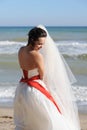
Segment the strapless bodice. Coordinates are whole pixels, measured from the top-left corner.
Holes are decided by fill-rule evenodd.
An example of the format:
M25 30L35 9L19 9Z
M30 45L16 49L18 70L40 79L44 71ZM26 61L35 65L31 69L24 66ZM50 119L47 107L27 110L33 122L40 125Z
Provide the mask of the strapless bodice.
M23 72L23 78L25 78L27 74L27 78L31 78L31 77L39 75L38 69L36 68L31 70L25 71L27 70L22 70Z

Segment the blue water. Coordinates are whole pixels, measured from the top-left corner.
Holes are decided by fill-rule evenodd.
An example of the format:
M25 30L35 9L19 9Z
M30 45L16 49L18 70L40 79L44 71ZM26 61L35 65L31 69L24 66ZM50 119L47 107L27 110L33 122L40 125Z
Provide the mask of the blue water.
M61 40L65 41L63 40L74 40L83 41L87 41L87 27L47 27L47 29L52 37L55 41ZM28 31L33 27L0 27L0 40L15 40L20 41L20 39L22 40L27 38Z
M77 80L77 83L73 85L73 90L77 100L78 104L80 104L81 108L85 105L87 104L87 27L47 27L48 32L55 42L56 45L62 54L69 65ZM18 63L17 54L20 47L27 44L27 35L29 31L32 27L0 27L0 104L3 105L12 104L12 102L14 97L14 93L21 75L20 69Z

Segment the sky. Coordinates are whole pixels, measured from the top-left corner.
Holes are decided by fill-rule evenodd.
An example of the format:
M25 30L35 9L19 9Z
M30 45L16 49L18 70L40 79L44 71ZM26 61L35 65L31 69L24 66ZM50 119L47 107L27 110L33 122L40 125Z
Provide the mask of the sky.
M87 26L87 0L0 0L0 26L35 26L39 24L42 24L48 26Z

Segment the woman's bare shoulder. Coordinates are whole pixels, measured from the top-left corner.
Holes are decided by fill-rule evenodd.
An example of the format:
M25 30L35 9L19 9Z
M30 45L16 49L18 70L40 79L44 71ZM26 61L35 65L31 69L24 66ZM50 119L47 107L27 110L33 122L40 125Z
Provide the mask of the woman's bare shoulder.
M33 51L29 53L36 59L42 59L43 57L41 53L37 51Z
M18 55L22 53L25 47L23 46L21 47L20 48L18 52Z
M23 50L25 47L23 45L21 48L20 46L19 52Z

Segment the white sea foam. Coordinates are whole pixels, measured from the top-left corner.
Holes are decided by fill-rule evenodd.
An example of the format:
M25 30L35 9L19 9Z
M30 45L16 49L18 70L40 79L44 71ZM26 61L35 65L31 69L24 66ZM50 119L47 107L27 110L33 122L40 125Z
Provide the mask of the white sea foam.
M4 83L0 83L0 99L11 98L13 98L15 93L15 91L17 84Z
M74 94L77 100L77 101L86 102L87 102L87 86L73 86L73 88Z
M21 42L9 41L0 41L0 54L13 54L18 52L18 49L22 46L26 44L25 42Z
M0 82L0 107L13 107L13 101L15 96L15 92L17 85L17 84L3 83L1 84ZM72 89L73 87L73 92L76 98L76 101L78 106L78 110L82 112L87 113L87 86L73 86Z
M69 56L76 56L80 55L87 54L87 43L86 42L82 42L70 41L66 41L60 42L62 41L58 42L57 41L57 45L60 50L62 53L63 54L65 54Z
M83 42L79 41L81 42L73 41L59 41L55 43L59 49L61 53L69 56L72 56L85 55L87 54L87 43L85 42ZM25 43L27 42L23 42L9 41L0 41L0 54L13 54L17 53L20 47L27 44Z
M0 41L0 46L3 46L14 45L18 43L21 44L21 42L9 41Z
M13 99L15 94L15 92L17 85L16 83L0 83L0 100L4 99L8 99L6 98L11 99L9 98ZM73 92L75 96L77 101L84 102L82 101L87 102L87 86L72 86Z

